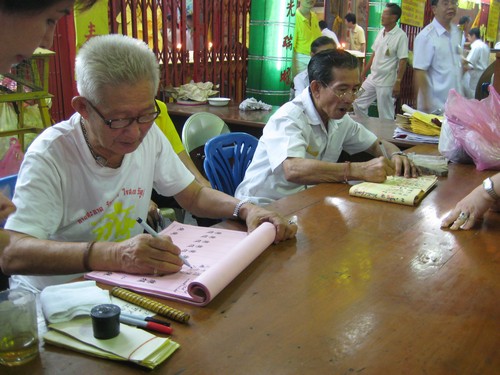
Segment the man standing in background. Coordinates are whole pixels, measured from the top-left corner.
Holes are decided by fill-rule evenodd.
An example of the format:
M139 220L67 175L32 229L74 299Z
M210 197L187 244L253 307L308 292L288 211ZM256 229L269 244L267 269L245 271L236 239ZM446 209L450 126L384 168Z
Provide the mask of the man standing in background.
M368 109L371 104L376 98L379 118L390 119L394 119L395 115L395 98L399 96L400 92L400 84L406 69L408 54L408 38L404 31L397 26L397 22L401 16L402 10L397 4L387 3L381 17L381 23L384 28L380 30L372 47L373 53L369 61L363 70L362 77L366 77L367 72L371 69L371 72L363 83L361 96L356 99L353 104L356 115L368 116Z
M349 31L348 50L353 50L365 53L366 40L364 31L362 27L356 24L356 15L352 13L347 13L345 19L346 25Z
M489 58L490 50L487 44L482 41L480 35L480 28L473 28L468 32L467 38L470 43L470 51L467 56L464 65L464 91L467 98L475 98L476 87L482 74L487 68L489 64Z
M312 42L319 37L322 36L317 16L312 9L315 3L315 0L301 0L295 16L296 20L293 39L293 55L292 72L293 78L297 74L307 69L307 65L310 59L310 47Z
M454 89L463 96L462 79L461 32L451 21L457 14L457 0L431 0L431 7L434 14L434 20L422 30L416 37L414 43L414 58L413 62L415 86L418 93L417 104L417 109L423 112L441 114L450 89Z

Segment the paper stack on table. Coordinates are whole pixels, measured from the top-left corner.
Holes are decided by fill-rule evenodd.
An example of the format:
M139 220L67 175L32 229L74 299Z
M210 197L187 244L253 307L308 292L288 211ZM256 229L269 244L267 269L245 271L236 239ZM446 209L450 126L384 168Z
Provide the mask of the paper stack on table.
M414 142L429 143L438 143L443 117L432 114L429 114L417 111L406 105L403 105L404 115L397 114L396 119L396 123L398 126L394 132L393 138L398 139L402 139Z

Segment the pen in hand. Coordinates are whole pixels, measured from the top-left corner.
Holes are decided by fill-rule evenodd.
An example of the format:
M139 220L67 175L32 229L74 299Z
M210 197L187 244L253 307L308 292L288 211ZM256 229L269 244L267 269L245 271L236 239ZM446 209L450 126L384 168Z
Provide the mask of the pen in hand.
M383 155L383 156L389 160L390 160L389 154L388 156L386 149L385 148L385 147L381 141L379 141L379 145L382 151Z
M154 237L158 237L158 233L145 222L142 218L138 217L136 220L144 229L144 230ZM190 268L192 268L192 267L188 261L181 255L179 255L180 259L182 260L184 264Z

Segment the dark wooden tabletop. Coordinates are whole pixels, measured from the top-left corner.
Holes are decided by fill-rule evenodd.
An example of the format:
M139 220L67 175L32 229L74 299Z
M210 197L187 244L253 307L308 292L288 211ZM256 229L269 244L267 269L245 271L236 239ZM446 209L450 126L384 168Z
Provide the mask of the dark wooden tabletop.
M207 307L196 307L174 302L163 302L192 314L189 325L174 323L174 338L182 347L152 372L131 364L95 358L49 345L42 346L40 358L18 369L0 368L2 374L151 374L478 374L498 374L500 367L500 303L499 242L500 214L492 212L474 230L454 232L440 229L440 220L455 203L493 172L479 172L473 166L451 164L448 178L439 178L438 184L416 208L351 197L346 184L323 184L275 202L271 207L285 215L297 214L299 227L297 238L271 247L261 255L232 282ZM223 227L244 230L241 223L227 221ZM426 146L416 149L434 152L436 147Z

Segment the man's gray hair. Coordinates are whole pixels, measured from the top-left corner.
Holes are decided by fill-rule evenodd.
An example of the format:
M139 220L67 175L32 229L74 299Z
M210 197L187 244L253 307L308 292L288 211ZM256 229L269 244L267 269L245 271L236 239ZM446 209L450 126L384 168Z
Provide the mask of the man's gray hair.
M83 45L77 54L75 68L77 87L79 94L91 101L95 105L102 101L102 89L107 86L134 85L145 81L151 83L152 95L156 96L159 84L159 65L155 55L143 41L119 34L111 34L93 37Z

